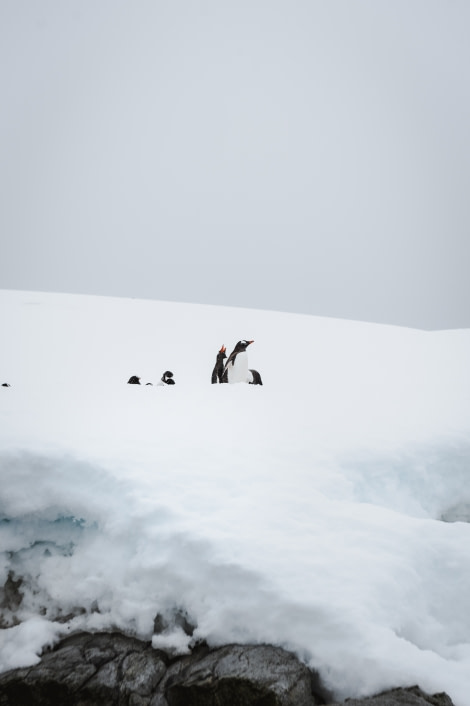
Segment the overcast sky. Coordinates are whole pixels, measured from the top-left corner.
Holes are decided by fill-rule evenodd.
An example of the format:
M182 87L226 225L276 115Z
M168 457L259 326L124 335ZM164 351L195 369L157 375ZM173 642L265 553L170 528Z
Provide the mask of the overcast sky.
M145 0L0 0L0 288L87 293L262 308L429 328L470 327L470 2L464 0Z

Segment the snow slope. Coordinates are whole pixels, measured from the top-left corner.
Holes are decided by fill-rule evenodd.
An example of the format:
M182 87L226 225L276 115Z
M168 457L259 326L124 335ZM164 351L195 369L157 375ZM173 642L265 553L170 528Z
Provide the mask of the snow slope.
M37 662L41 648L73 630L115 627L183 652L191 641L171 618L183 610L197 627L194 636L215 645L231 641L276 643L293 650L319 671L337 698L370 694L387 687L417 683L428 692L447 691L457 706L470 703L470 330L432 332L283 313L161 302L0 290L1 353L0 390L0 585L23 576L23 599L15 614L4 606L0 645L0 670ZM229 351L242 338L256 340L248 350L250 366L260 370L264 386L209 384L217 351L224 342ZM171 626L164 635L152 635L157 612L167 617ZM174 371L175 387L155 386L166 369ZM154 386L125 384L132 374Z

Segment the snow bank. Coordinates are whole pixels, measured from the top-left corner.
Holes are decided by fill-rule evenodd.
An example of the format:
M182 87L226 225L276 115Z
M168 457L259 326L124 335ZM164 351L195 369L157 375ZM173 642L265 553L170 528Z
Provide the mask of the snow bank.
M43 646L75 629L117 628L150 640L157 612L171 625L159 640L181 652L187 650L192 639L204 638L216 646L230 641L274 643L292 649L318 669L338 698L370 694L384 688L417 683L428 692L447 691L457 706L467 706L470 681L470 527L468 521L470 438L470 331L422 332L409 329L278 313L158 302L0 291L0 321L4 335L0 373L11 388L0 388L0 585L20 580L21 604L3 595L0 665L2 670L34 663ZM261 372L264 386L210 385L211 370L222 342L230 349L241 338L256 339L249 351L250 365ZM182 610L197 627L189 639L171 618ZM164 369L174 371L175 387L155 387ZM153 386L125 384L132 373Z

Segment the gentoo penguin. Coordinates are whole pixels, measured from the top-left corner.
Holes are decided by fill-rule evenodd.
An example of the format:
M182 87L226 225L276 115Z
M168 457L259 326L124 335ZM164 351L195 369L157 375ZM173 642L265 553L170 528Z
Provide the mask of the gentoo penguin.
M226 352L226 348L223 344L216 357L216 362L212 373L211 382L213 384L227 382L223 380L224 363L224 359L227 359Z
M6 387L10 387L12 386L8 383L4 383L0 386Z
M139 384L140 386L140 377L134 375L133 377L132 375L128 381L128 384Z
M165 371L161 378L160 382L157 384L161 386L164 385L175 385L175 382L173 378L173 373L170 371Z
M262 385L261 377L258 371L248 368L248 360L246 348L254 342L253 340L241 340L236 345L229 357L225 365L223 373L223 382L233 383L242 382L258 385Z

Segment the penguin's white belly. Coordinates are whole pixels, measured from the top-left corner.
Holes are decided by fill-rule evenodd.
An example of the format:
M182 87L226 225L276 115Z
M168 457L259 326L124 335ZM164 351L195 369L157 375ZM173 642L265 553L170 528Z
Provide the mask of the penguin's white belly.
M236 356L233 366L231 362L228 366L228 383L235 383L242 382L246 383L250 381L251 377L248 367L248 357L246 352L241 352Z

